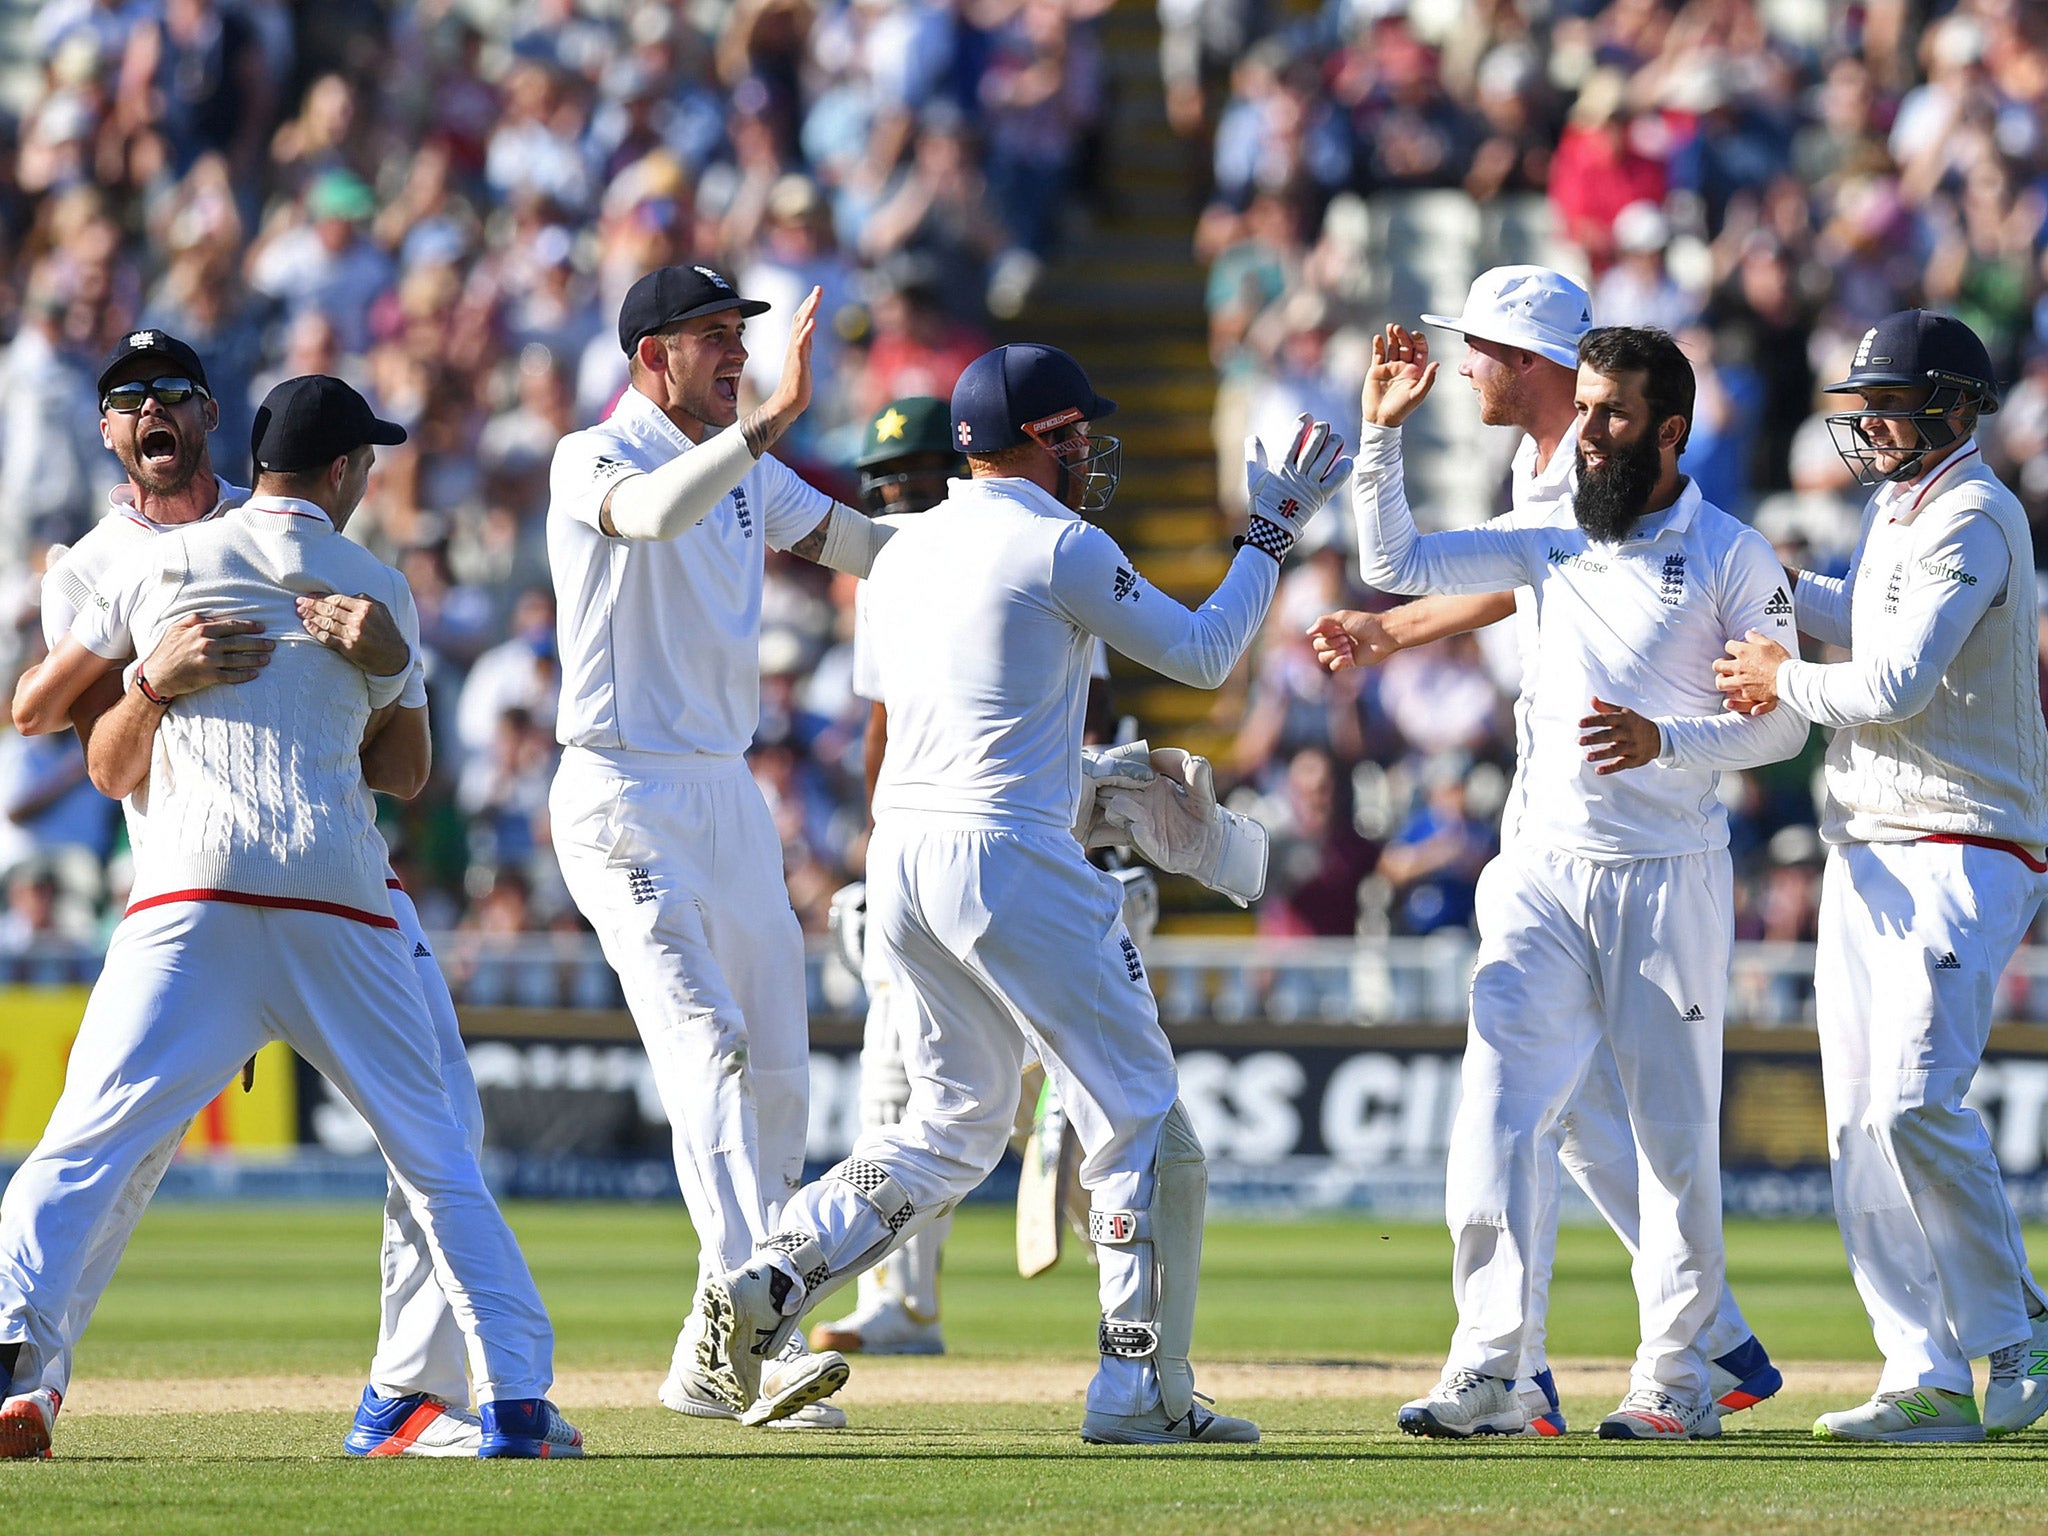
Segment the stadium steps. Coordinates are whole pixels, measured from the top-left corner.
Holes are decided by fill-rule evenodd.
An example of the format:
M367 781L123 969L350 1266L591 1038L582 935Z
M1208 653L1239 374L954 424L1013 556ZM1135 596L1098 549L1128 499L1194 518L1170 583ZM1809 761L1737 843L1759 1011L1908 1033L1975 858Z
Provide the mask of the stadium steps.
M1229 566L1231 531L1217 505L1211 418L1216 397L1204 305L1206 275L1191 253L1197 205L1188 148L1167 126L1158 67L1158 25L1153 0L1120 0L1101 22L1101 36L1114 97L1107 138L1104 194L1092 219L1083 220L1006 339L1035 339L1064 347L1083 361L1098 389L1120 405L1110 425L1124 444L1124 478L1106 524L1154 583L1186 601L1206 596ZM1135 714L1148 737L1216 757L1226 754L1235 731L1216 723L1218 695L1171 684L1119 659L1112 661L1122 710ZM1248 932L1248 918L1188 880L1162 881L1167 927L1182 930Z

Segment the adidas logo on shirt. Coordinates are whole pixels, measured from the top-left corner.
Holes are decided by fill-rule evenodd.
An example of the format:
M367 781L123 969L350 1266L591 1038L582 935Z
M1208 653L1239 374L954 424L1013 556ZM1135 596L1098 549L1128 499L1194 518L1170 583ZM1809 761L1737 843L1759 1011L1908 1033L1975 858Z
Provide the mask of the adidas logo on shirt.
M1775 617L1789 616L1793 610L1793 604L1785 588L1780 585L1764 606L1764 615Z
M1954 951L1947 951L1935 960L1933 968L1937 970L1961 970L1961 964Z
M1703 1022L1705 1018L1704 1011L1695 1003L1682 1015L1682 1022Z
M431 952L424 942L416 942L413 951L413 959L431 958Z

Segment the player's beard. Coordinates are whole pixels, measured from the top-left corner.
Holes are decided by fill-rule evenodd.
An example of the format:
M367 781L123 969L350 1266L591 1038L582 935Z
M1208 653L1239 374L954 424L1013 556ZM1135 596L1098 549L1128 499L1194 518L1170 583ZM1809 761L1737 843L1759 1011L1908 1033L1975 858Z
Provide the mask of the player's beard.
M130 479L145 492L155 496L174 495L186 489L198 473L205 454L204 434L190 434L165 425L153 424L138 433L118 456ZM176 440L176 451L167 461L160 456L154 459L145 456L143 445L152 433L170 433Z
M1504 368L1490 377L1478 390L1482 422L1487 425L1520 425L1524 418L1523 378Z
M1579 444L1578 484L1574 509L1577 523L1590 539L1611 543L1623 538L1644 512L1661 473L1661 456L1656 438L1646 431L1638 440L1627 444L1610 444L1604 463L1597 471L1587 468L1584 443Z

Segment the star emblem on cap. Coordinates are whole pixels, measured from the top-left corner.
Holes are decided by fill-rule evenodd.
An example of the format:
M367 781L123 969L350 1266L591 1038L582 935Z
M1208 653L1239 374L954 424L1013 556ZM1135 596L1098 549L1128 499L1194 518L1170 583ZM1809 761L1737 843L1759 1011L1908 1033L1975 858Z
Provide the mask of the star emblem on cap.
M875 433L877 441L902 441L909 419L892 406L875 422Z

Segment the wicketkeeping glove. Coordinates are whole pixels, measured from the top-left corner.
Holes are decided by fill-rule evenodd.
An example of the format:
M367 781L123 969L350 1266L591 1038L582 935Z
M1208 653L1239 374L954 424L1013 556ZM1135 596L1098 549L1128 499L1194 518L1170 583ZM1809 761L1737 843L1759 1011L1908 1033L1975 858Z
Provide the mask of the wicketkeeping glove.
M1344 454L1345 445L1328 423L1315 420L1305 413L1298 418L1298 432L1282 460L1269 464L1266 446L1256 437L1247 438L1247 475L1250 515L1247 533L1240 540L1281 561L1312 519L1351 472L1352 460Z
M1124 830L1132 847L1153 866L1170 873L1186 874L1242 906L1264 894L1270 840L1263 826L1252 819L1217 803L1209 760L1173 747L1152 750L1149 760L1158 777L1142 787L1114 787L1100 792L1103 820Z

